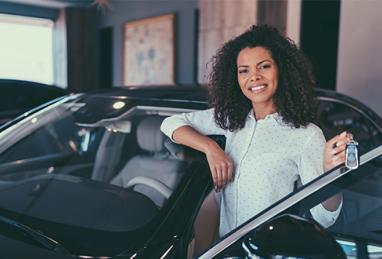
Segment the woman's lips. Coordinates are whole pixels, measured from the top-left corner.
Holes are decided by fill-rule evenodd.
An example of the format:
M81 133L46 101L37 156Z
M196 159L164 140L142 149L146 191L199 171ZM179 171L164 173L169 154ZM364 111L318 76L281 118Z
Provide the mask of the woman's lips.
M262 85L257 85L251 86L248 88L251 92L256 93L262 92L266 87L268 85L264 84L260 84Z

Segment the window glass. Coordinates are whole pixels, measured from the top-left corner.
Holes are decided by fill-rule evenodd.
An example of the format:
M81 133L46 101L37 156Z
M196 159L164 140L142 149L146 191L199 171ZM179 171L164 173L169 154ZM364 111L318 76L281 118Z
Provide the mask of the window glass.
M368 246L367 244L367 249L369 256L370 259L375 259L382 258L382 246L380 245L375 245L369 244Z
M0 14L0 33L1 37L0 46L0 78L15 79L33 81L48 84L54 84L53 59L53 30L54 22L48 19L35 18L29 17L10 15Z
M337 243L338 242L345 253L348 259L356 259L357 257L357 252L356 243L351 241L346 240L336 239Z
M326 139L330 139L336 135L346 130L352 133L354 137L359 143L359 153L362 154L376 147L382 143L382 134L378 128L365 116L350 106L344 104L331 101L326 101L320 100L318 104L318 115L319 119L318 123L320 128L322 129Z
M124 188L131 188L149 197L158 207L162 207L181 181L192 154L177 146L173 148L169 147L168 139L160 130L161 123L165 117L160 115L156 115L154 110L129 109L127 104L112 98L105 98L91 97L86 99L63 103L52 109L48 109L24 121L20 122L17 128L4 134L0 142L0 182L26 180L36 176L51 174L61 174L81 177Z
M55 120L48 124L45 124L28 135L3 153L0 157L0 163L12 162L13 161L34 158L59 153L71 152L71 150L82 154L88 151L91 143L90 140L94 141L94 137L91 138L92 133L87 130L77 126L73 122L73 118L70 116L64 116L59 120Z

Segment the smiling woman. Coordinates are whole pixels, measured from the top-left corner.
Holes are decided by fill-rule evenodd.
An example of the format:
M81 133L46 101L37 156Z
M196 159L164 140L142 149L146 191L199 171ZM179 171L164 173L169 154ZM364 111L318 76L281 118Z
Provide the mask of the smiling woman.
M346 132L327 143L321 129L314 124L316 117L313 100L313 92L314 82L310 64L294 43L280 34L276 29L266 26L252 26L249 30L224 44L213 58L209 84L210 104L212 108L208 110L173 116L164 120L161 130L175 142L191 147L206 154L216 191L222 191L220 213L220 236L224 235L270 205L292 192L299 183L305 184L319 176L324 172L343 162L345 144L349 141L349 136ZM334 223L340 212L342 201L341 195L336 195L311 210L313 217L324 226L329 226ZM213 134L219 134L227 137L225 151L207 136ZM340 143L340 139L342 144L334 149L332 142Z

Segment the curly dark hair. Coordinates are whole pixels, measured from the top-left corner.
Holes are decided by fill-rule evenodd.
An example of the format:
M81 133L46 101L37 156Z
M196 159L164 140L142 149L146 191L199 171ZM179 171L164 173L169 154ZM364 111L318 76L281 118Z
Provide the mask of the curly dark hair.
M209 105L215 108L215 121L221 128L233 131L243 128L245 124L246 117L252 107L251 103L242 92L237 80L237 58L240 51L245 48L263 47L267 49L271 54L276 63L278 70L278 87L274 97L274 101L277 111L282 117L284 122L297 128L305 126L310 122L314 122L316 117L313 99L313 90L315 83L313 77L312 68L311 64L304 55L297 47L293 41L281 35L277 29L265 25L263 26L253 26L247 31L233 39L227 42L218 50L216 55L212 59L212 71L209 76L209 81L208 85L209 93Z

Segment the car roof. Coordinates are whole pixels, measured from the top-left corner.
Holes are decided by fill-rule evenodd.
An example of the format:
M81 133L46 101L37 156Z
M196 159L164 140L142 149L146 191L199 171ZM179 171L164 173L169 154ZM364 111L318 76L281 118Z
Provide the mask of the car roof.
M205 85L191 84L183 85L179 85L141 86L122 86L99 90L91 93L96 94L101 94L105 96L124 96L140 98L145 99L155 98L156 99L163 99L186 100L194 101L207 102L208 96L208 87ZM361 104L358 101L348 96L342 94L335 91L321 88L314 88L315 95L321 97L328 97L342 99L348 102L352 103Z
M206 85L190 84L187 85L177 84L175 85L143 86L126 86L114 87L92 91L85 94L88 97L96 97L122 99L127 98L138 99L143 102L152 101L158 102L156 101L164 102L168 104L172 102L177 103L188 103L193 106L196 103L201 104L198 109L208 107L208 91ZM368 117L380 129L382 129L382 118L377 114L365 105L353 98L334 91L319 88L315 88L315 94L318 100L327 100L341 102L351 106ZM37 108L30 113L40 110L47 105L44 105Z
M206 85L191 84L185 85L178 84L176 85L144 86L138 86L114 87L93 92L92 94L97 95L102 94L102 96L119 97L125 97L149 100L176 101L189 102L208 103L208 89ZM333 90L319 88L315 88L314 90L316 98L320 100L335 100L351 106L361 112L366 114L373 121L382 128L382 121L381 117L364 104L349 96L337 92Z
M101 94L104 96L109 96L122 97L122 96L139 98L142 99L158 99L180 101L190 101L207 102L208 95L207 88L200 85L178 85L176 86L140 86L118 87L114 87L107 89L94 92L92 93L96 95Z
M57 94L63 95L69 93L66 89L58 87L53 85L49 85L41 83L30 81L23 80L9 79L4 79L0 78L0 87L1 91L28 91L28 89L33 89L30 91L47 91L52 94L54 93Z

